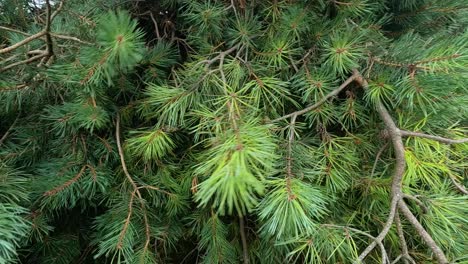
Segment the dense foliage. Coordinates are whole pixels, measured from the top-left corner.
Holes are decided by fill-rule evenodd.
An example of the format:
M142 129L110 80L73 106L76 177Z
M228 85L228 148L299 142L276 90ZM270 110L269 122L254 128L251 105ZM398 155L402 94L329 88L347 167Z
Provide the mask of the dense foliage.
M0 263L428 263L463 263L468 260L468 215L466 183L468 168L468 93L468 5L464 0L273 0L269 1L223 0L166 0L156 1L94 0L0 0Z

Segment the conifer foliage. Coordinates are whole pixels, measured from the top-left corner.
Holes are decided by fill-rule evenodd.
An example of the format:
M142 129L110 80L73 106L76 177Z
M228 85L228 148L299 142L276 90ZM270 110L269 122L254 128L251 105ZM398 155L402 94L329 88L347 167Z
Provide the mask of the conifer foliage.
M463 263L468 261L467 198L468 144L468 7L466 1L414 0L273 0L269 1L221 0L165 0L157 1L97 0L0 0L0 263L415 263Z

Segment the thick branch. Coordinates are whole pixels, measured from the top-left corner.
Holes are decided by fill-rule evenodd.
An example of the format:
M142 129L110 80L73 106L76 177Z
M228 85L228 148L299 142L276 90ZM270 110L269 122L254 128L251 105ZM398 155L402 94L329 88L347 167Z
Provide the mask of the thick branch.
M310 106L306 108L286 115L276 119L275 119L270 122L275 122L289 118L293 116L298 116L304 114L317 108L324 103L329 99L334 96L335 96L345 88L359 76L355 73L350 77L342 84L336 89L331 92L324 97L313 105Z
M414 227L418 233L429 247L432 251L439 264L445 264L449 263L449 262L442 250L438 247L436 243L431 236L425 229L418 220L412 213L406 204L401 200L398 205L400 210Z
M46 8L47 6L46 15L46 22L45 29L44 29L46 33L45 35L46 41L46 52L49 57L53 56L53 45L50 30L52 19L52 13L51 9L50 0L46 0ZM54 13L55 14L57 14L59 10L58 8ZM60 4L62 5L59 8L63 5L63 0Z
M245 231L245 227L244 220L243 216L239 216L239 223L240 233L243 251L243 258L244 264L248 264L249 263L249 259L248 246Z
M457 144L466 143L468 142L468 138L456 139L450 139L438 136L431 135L422 133L409 131L403 130L400 131L402 136L409 136L425 138L433 140L446 144Z
M386 127L389 132L393 146L395 155L395 170L393 176L391 191L392 199L390 205L390 212L384 227L374 242L369 245L360 255L358 258L358 262L362 262L365 257L374 249L378 242L381 242L385 237L389 231L393 223L398 203L401 199L402 195L402 178L406 168L405 151L400 131L396 125L388 111L382 103L378 102L376 107L379 114ZM356 69L354 72L355 80L362 86L365 91L368 87L368 83Z

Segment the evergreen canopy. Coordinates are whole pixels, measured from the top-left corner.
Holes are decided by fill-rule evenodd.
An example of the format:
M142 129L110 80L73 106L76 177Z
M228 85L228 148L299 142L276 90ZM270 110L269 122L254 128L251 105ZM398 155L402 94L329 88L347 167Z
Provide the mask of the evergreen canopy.
M468 5L464 0L273 0L269 1L223 0L172 0L150 1L106 0L0 0L0 263L406 263L466 263L468 259L468 208L467 204L468 140Z

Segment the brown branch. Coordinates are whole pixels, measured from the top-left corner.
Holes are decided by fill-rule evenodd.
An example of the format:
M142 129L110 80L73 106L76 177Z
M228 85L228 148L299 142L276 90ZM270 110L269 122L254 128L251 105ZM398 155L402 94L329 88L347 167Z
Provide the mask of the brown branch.
M19 119L19 115L18 115L12 124L5 133L0 139L0 146L1 146L11 132L14 127L18 121Z
M10 52L28 43L45 35L47 31L43 30L26 38L8 47L1 49L0 50L0 54Z
M400 256L402 257L405 264L407 264L409 260L410 261L413 263L415 263L415 262L409 254L408 248L404 234L403 228L402 226L400 217L398 211L397 211L394 219L397 231L398 236L400 241L401 247L402 252Z
M366 232L362 231L361 230L346 226L343 226L331 224L323 224L320 226L327 227L336 228L340 228L346 230L346 231L349 230L359 234L361 234L370 238L375 241L379 246L381 250L382 258L382 262L380 263L387 263L389 262L388 255L382 242L381 241L377 241L376 237L373 236Z
M401 199L402 195L402 178L406 168L405 151L400 131L396 125L388 111L382 103L378 102L376 108L390 135L394 150L396 162L395 166L395 170L392 177L393 178L392 182L391 191L392 199L390 205L389 215L385 224L382 230L376 238L359 256L357 262L361 263L366 256L374 249L378 242L381 242L385 237L391 228L396 212L398 203ZM364 90L368 90L368 83L356 69L354 72L355 80L362 86Z
M404 201L400 200L398 206L400 210L405 216L408 220L413 226L424 241L430 248L432 251L439 264L448 264L449 262L442 250L438 247L436 243L431 236L425 229L418 220L412 213Z
M429 212L429 208L420 200L414 196L407 194L403 194L403 198L405 198L413 201L422 209L423 213L427 213Z
M0 88L0 92L11 91L24 89L28 87L30 87L26 84L20 84L18 85L17 85L13 87L6 87L6 88L4 87Z
M60 192L71 185L72 184L80 179L88 165L84 165L78 173L71 179L67 181L61 185L54 188L44 193L43 196L52 196Z
M122 248L123 240L127 230L130 223L131 218L133 211L133 201L135 196L135 192L132 192L130 198L130 200L128 206L128 211L127 216L125 220L124 225L121 232L119 236L119 239L117 244L117 248L120 249Z
M433 140L446 144L459 144L468 142L468 138L456 139L450 139L438 136L431 135L417 132L408 131L404 130L400 130L402 136L409 136L425 138Z
M245 227L244 220L243 216L239 216L239 226L241 239L243 251L243 260L244 264L248 264L249 263L249 259L248 246L245 231Z
M26 36L30 36L31 35L27 33L16 29L3 26L0 26L0 29L16 33Z
M0 72L2 72L10 69L19 65L25 64L29 64L30 63L38 60L48 56L48 54L44 52L44 53L37 55L25 60L14 62L16 63L12 63L4 67L0 68Z
M119 238L118 248L121 248L123 239L131 219L132 211L133 201L135 194L138 196L141 208L142 209L145 228L146 239L144 249L146 250L149 245L151 237L151 232L147 215L146 207L143 198L139 189L146 188L159 191L168 194L173 195L170 193L162 190L156 187L145 185L139 187L133 179L128 171L124 157L124 154L120 139L120 115L121 114L117 113L116 122L116 133L115 131L117 146L122 168L125 175L128 181L129 181L133 188L129 205L129 212Z
M462 184L458 183L455 177L449 173L448 175L452 182L458 190L462 193L466 195L468 195L468 191L466 189Z
M332 97L337 95L339 92L345 88L359 76L355 73L350 77L342 84L339 87L328 94L320 100L314 104L306 108L283 116L273 120L270 122L275 122L289 118L293 116L298 116L304 114L317 108L323 104L325 102Z
M376 156L373 166L371 173L371 176L369 177L373 177L376 167L381 155L382 155L383 152L387 147L389 143L387 141L379 150L377 154L376 155Z
M288 200L293 200L296 198L291 189L291 180L293 176L292 167L292 145L294 141L295 137L295 129L294 129L297 116L298 115L293 115L291 118L290 129L290 133L287 148L287 159L286 174L287 172L286 179L286 187L288 195Z
M61 10L63 7L65 0L62 0L59 4L59 5L56 10L52 13L50 19L53 20Z
M65 35L57 33L50 33L51 36L55 38L67 40L75 41L83 44L92 45L93 43L85 41L82 40L76 37Z

